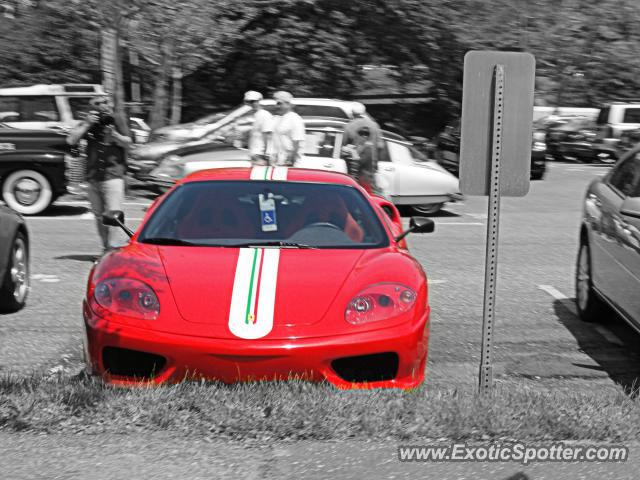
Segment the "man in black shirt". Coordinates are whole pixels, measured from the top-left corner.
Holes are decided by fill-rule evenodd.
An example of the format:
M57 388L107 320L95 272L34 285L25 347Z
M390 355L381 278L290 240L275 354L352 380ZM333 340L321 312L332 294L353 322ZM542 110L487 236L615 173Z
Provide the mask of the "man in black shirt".
M84 138L87 142L86 150L88 193L93 212L96 218L98 231L105 251L113 247L110 228L102 224L102 215L106 212L112 210L122 210L124 199L127 150L133 141L126 135L126 127L121 119L114 116L112 108L107 97L96 97L89 102L94 109L88 114L87 118L71 131L67 139L68 144L74 145Z

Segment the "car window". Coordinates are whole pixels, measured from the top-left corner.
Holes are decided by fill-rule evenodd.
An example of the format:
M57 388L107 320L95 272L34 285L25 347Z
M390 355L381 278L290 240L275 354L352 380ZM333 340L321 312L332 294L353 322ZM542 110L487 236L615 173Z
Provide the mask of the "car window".
M59 116L57 107L54 96L36 96L6 97L0 97L0 121L11 122L42 122L59 121Z
M410 150L408 146L394 142L388 140L387 144L390 161L397 164L402 165L411 165L414 161Z
M295 105L294 109L296 113L303 117L332 117L339 118L348 119L349 117L343 109L339 107L334 106L314 105Z
M68 102L71 110L72 116L75 120L80 120L84 119L87 113L92 110L92 108L89 103L92 97L67 97Z
M623 123L640 123L640 108L627 107L625 111L623 119Z
M304 244L319 248L376 248L388 245L388 238L378 217L369 203L358 190L349 186L298 182L252 181L216 181L187 183L174 190L158 207L140 234L139 241L144 242L154 238L177 239L207 246L232 246L281 241ZM267 226L261 204L266 198L274 201L274 209Z
M307 156L328 157L332 158L334 154L337 132L327 131L321 131L307 130L305 136L304 151L304 155Z
M626 196L630 196L634 194L637 186L640 175L640 153L635 153L617 165L612 172L609 178L608 183L613 187Z

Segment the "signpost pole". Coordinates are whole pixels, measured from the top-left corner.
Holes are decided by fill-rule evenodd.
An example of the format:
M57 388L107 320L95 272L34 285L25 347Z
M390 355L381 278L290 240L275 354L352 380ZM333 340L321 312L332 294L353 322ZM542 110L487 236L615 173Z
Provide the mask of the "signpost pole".
M493 120L491 154L491 166L488 211L485 269L484 296L481 359L479 377L479 389L481 394L490 393L492 385L492 343L496 290L500 199L500 168L502 145L504 106L505 76L503 65L499 64L494 68L493 111Z

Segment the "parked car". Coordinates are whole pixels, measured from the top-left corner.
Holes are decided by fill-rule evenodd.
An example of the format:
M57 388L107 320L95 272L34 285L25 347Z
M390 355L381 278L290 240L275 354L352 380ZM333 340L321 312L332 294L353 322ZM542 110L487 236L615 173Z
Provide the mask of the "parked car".
M89 101L96 96L106 95L101 85L90 84L62 84L58 85L36 85L27 87L9 88L0 88L0 121L14 128L31 130L46 129L55 129L66 131L78 123L89 109Z
M437 137L435 142L436 150L436 160L446 169L456 175L459 175L460 134L461 132L460 121L457 121L452 124L447 126ZM543 178L546 171L546 153L547 148L544 138L544 132L539 130L534 130L532 137L531 162L531 170L530 177L534 180L539 180Z
M25 305L30 286L29 267L30 249L29 236L26 224L21 215L5 206L0 206L0 312L5 313L15 312Z
M67 186L71 184L70 175L80 160L71 154L71 148L66 142L66 136L57 132L48 130L29 130L10 128L0 128L0 187L2 199L10 208L24 215L32 215L40 213L59 197L67 192Z
M296 377L315 382L325 381L341 389L368 388L414 389L423 383L428 351L429 321L428 281L420 263L411 257L404 238L408 234L433 232L433 220L415 216L406 231L393 204L379 197L371 197L348 176L325 171L264 166L260 167L207 170L188 177L153 205L127 245L103 256L90 271L83 307L88 369L111 383L123 385L176 383L187 379L208 379L231 383L261 380L280 381ZM123 212L106 213L104 220L107 225L124 224Z
M228 111L211 114L191 122L174 125L170 125L155 129L150 133L149 141L154 142L172 140L185 141L193 138L194 133L193 132L201 128L214 124L226 116L230 112Z
M546 129L545 141L547 146L547 154L557 161L578 161L586 163L614 163L618 156L617 152L609 149L601 149L600 144L596 142L597 128L594 121L589 117L573 115L569 116L557 116L553 115L540 120L534 123L535 126Z
M414 212L420 214L434 214L447 202L452 202L463 198L459 191L458 180L434 161L430 161L402 136L383 130L384 147L381 152L378 167L377 182L395 205L411 207ZM144 178L146 182L160 189L167 189L176 181L195 171L211 168L221 168L231 166L250 166L248 152L226 144L198 144L184 147L173 152L164 159L157 168ZM346 173L347 165L342 156L342 138L346 120L327 118L305 118L306 140L302 159L294 167L320 169Z
M131 173L136 178L146 175L157 165L161 157L186 144L192 145L209 144L213 142L240 139L249 131L253 122L253 112L249 106L243 104L228 113L216 122L195 127L189 131L189 136L173 139L162 137L156 142L156 136L152 133L152 141L145 145L138 146L131 151L129 156ZM304 117L331 117L347 120L353 117L353 102L333 99L309 98L295 98L293 102L296 112ZM272 112L276 110L275 100L266 99L260 102L264 108Z
M597 135L595 139L599 149L604 152L611 152L613 156L617 155L621 136L627 131L640 129L640 102L612 102L602 106L596 121L597 129Z
M586 321L597 321L603 319L604 306L609 305L634 328L640 330L640 147L636 147L624 155L605 176L593 180L586 191L579 240L579 247L575 280L577 309L581 318Z

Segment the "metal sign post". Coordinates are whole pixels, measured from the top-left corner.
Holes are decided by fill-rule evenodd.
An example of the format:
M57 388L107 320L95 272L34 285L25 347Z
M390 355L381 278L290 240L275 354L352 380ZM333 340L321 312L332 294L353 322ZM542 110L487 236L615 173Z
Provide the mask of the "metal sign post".
M487 228L481 360L479 375L479 389L482 394L490 392L492 384L492 344L495 315L500 204L501 196L525 196L529 188L532 135L533 101L535 74L535 58L528 53L487 51L470 51L465 57L463 92L460 162L460 188L465 195L489 196Z
M492 341L497 269L498 241L500 204L500 167L502 143L505 74L503 65L499 64L495 66L494 77L494 96L490 184L487 223L487 236L485 266L484 302L483 311L482 346L479 380L480 392L486 392L492 387Z

